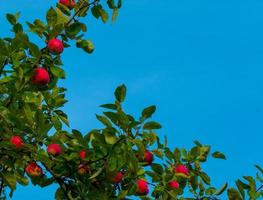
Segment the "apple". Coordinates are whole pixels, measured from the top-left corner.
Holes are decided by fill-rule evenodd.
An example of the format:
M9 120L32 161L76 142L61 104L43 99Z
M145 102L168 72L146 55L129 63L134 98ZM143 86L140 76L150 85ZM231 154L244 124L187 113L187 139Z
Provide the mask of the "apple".
M56 156L60 154L61 154L61 147L57 144L53 143L53 144L48 145L47 150L48 153L54 156Z
M137 182L137 194L140 195L146 195L150 192L149 191L148 185L146 181L142 179L138 179Z
M84 150L80 151L79 155L80 159L84 159L86 156L86 152L87 151Z
M50 52L55 53L53 54L58 54L62 53L64 49L64 45L63 45L62 41L56 38L52 38L54 39L50 39L48 42L47 46Z
M14 145L15 145L17 149L21 148L23 145L23 141L21 137L16 135L14 137L13 135L10 139L10 142Z
M121 182L123 178L123 173L121 172L117 172L119 173L112 175L114 176L109 177L109 179L111 182L116 184Z
M70 9L74 8L75 4L75 0L59 0L59 3L63 5L68 7Z
M25 171L28 175L33 177L37 177L41 176L43 172L41 167L39 165L38 166L36 162L31 162L26 166Z
M146 165L151 165L153 161L154 158L152 153L150 151L146 150L144 153L144 162L148 164Z
M34 73L32 79L33 84L41 86L47 85L50 81L50 79L48 71L46 69L39 67L35 69L33 73Z
M189 176L189 171L186 165L181 164L179 165L174 168L174 172L176 173L180 173L185 175L188 176Z
M172 181L168 182L168 184L169 188L174 189L178 189L179 187L179 183L176 181Z

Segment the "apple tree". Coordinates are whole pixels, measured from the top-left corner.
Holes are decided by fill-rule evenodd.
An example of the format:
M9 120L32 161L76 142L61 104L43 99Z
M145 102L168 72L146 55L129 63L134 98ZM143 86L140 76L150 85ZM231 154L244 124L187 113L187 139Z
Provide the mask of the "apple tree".
M225 155L217 151L211 152L211 147L196 141L191 149L180 148L170 149L166 138L159 138L157 131L163 126L150 118L156 110L156 106L150 106L142 110L139 120L124 111L122 106L126 95L126 88L124 84L115 89L113 101L100 106L105 110L96 116L104 128L96 128L86 133L71 129L67 115L63 110L63 106L67 101L65 97L66 88L60 87L58 81L66 77L61 56L64 50L72 44L90 54L94 51L94 45L83 35L87 30L86 25L82 21L88 14L105 23L110 16L115 21L122 4L122 0L80 0L76 2L72 0L61 0L47 11L45 22L39 19L23 24L19 21L19 13L5 15L12 29L12 36L0 38L0 174L0 191L1 199L6 199L9 194L11 198L18 184L26 186L30 182L41 187L45 187L56 183L58 187L53 198L60 200L85 200L132 199L136 196L141 199L158 199L162 200L177 199L199 200L204 199L220 199L226 190L229 200L258 199L263 197L262 186L262 176L263 170L257 165L258 173L256 177L246 176L236 181L236 188L228 188L227 183L220 188L213 187L209 176L202 168L209 156L220 159L226 159ZM40 41L35 42L31 38L35 34Z

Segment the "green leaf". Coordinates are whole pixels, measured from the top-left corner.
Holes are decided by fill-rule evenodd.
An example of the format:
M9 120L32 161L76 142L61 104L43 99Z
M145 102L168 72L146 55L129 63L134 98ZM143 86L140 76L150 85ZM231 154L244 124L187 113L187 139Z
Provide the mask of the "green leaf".
M53 124L56 129L57 131L58 129L58 131L62 129L62 125L58 117L58 116L55 115L51 117L51 120Z
M108 127L112 127L112 125L110 121L105 117L104 116L96 115L96 118L106 126Z
M114 104L104 104L99 107L110 109L113 110L117 110L117 106Z
M202 172L199 174L201 178L204 182L205 184L210 185L210 177L204 172Z
M7 13L9 14L6 14L6 17L9 23L13 25L15 25L17 23L17 19L15 15L11 14Z
M142 117L146 119L151 117L152 115L152 113L153 115L156 110L156 106L152 105L152 106L145 108L142 112Z
M126 96L126 92L127 90L125 85L122 85L118 87L117 88L115 91L115 97L118 102L123 102L124 101Z
M51 7L48 11L46 17L47 22L49 26L54 26L57 22L57 17L58 19L57 12Z
M50 68L50 69L52 73L55 77L64 79L66 75L65 74L64 70L61 68L53 66L53 67Z
M211 155L215 158L222 159L226 160L226 158L224 154L220 152L217 151L215 152Z
M255 166L263 175L263 170L259 165L255 165Z
M161 129L162 127L159 123L151 121L152 122L148 122L144 124L143 128L144 130L148 130Z
M90 177L89 178L90 180L95 178L100 175L104 168L101 167L98 171L97 171Z
M228 185L228 183L226 183L214 194L218 196L220 195L227 189Z
M231 189L228 189L227 193L229 200L242 200L242 199L239 193L236 189L232 188L229 188Z

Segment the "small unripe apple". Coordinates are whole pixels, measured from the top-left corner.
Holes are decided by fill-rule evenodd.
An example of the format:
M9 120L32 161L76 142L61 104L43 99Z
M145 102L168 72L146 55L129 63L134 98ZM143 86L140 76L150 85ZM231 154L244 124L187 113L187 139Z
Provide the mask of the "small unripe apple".
M144 153L144 162L148 164L146 165L151 165L153 161L154 158L152 153L150 151L146 150Z
M59 3L63 5L68 7L70 9L74 8L75 4L75 0L59 0Z
M94 51L94 47L93 43L89 40L78 40L76 44L77 47L80 48L81 48L88 53L92 53Z
M89 169L87 165L81 164L78 166L78 173L81 175L87 174L89 171Z
M146 195L150 192L149 191L148 185L146 181L142 179L138 179L137 182L137 194L140 195Z
M47 46L50 52L55 53L53 54L58 54L62 53L64 49L64 45L63 45L62 41L56 38L52 38L54 39L49 40Z
M43 172L42 173L42 169L39 165L38 166L36 162L31 162L26 166L25 171L29 176L33 177L37 177L41 176Z
M116 184L121 182L123 178L123 173L121 172L116 173L118 174L113 174L110 178L109 176L109 180L113 183Z
M13 136L10 138L10 142L14 145L15 145L17 149L21 148L23 145L23 141L21 137L16 135L17 136Z
M39 67L35 69L33 75L32 80L33 84L41 86L47 85L49 83L50 79L48 71L46 69Z
M168 182L168 184L169 188L174 189L178 189L179 187L179 183L176 181L172 181Z
M186 165L181 164L179 165L174 168L174 172L176 173L180 173L185 175L188 176L189 176L189 171Z
M79 155L80 159L84 159L86 156L86 152L87 151L84 150L80 151Z
M59 155L60 153L61 155L61 148L58 144L52 143L54 144L50 144L47 148L47 152L52 155L55 156Z

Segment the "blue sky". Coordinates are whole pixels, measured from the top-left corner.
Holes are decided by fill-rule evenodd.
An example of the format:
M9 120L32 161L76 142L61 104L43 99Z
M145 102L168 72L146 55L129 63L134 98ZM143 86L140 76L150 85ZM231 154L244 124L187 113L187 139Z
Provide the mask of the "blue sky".
M87 35L94 43L96 47L94 54L88 55L78 49L73 48L67 49L63 55L67 79L60 84L68 88L67 97L69 101L64 110L68 113L72 128L76 128L86 133L91 129L99 125L93 114L101 112L98 106L112 101L114 88L120 84L124 83L129 87L125 108L138 117L142 108L156 103L158 110L154 119L163 123L163 128L159 133L160 137L168 135L170 147L190 147L193 140L197 139L206 144L211 144L213 149L223 151L227 156L227 161L209 160L205 167L212 177L212 182L219 187L227 181L231 183L241 175L255 174L254 164L263 165L262 151L263 89L263 57L263 2L259 0L217 0L167 0L163 1L151 0L133 0L124 2L117 22L104 25L88 16L86 20L89 30ZM4 20L4 13L22 11L21 20L29 20L33 18L43 18L46 10L56 1L44 0L28 0L23 3L19 0L4 0L0 2L1 37L9 33L10 28ZM17 200L38 198L40 200L53 199L54 187L43 189L30 187L26 188L19 187L13 199Z

